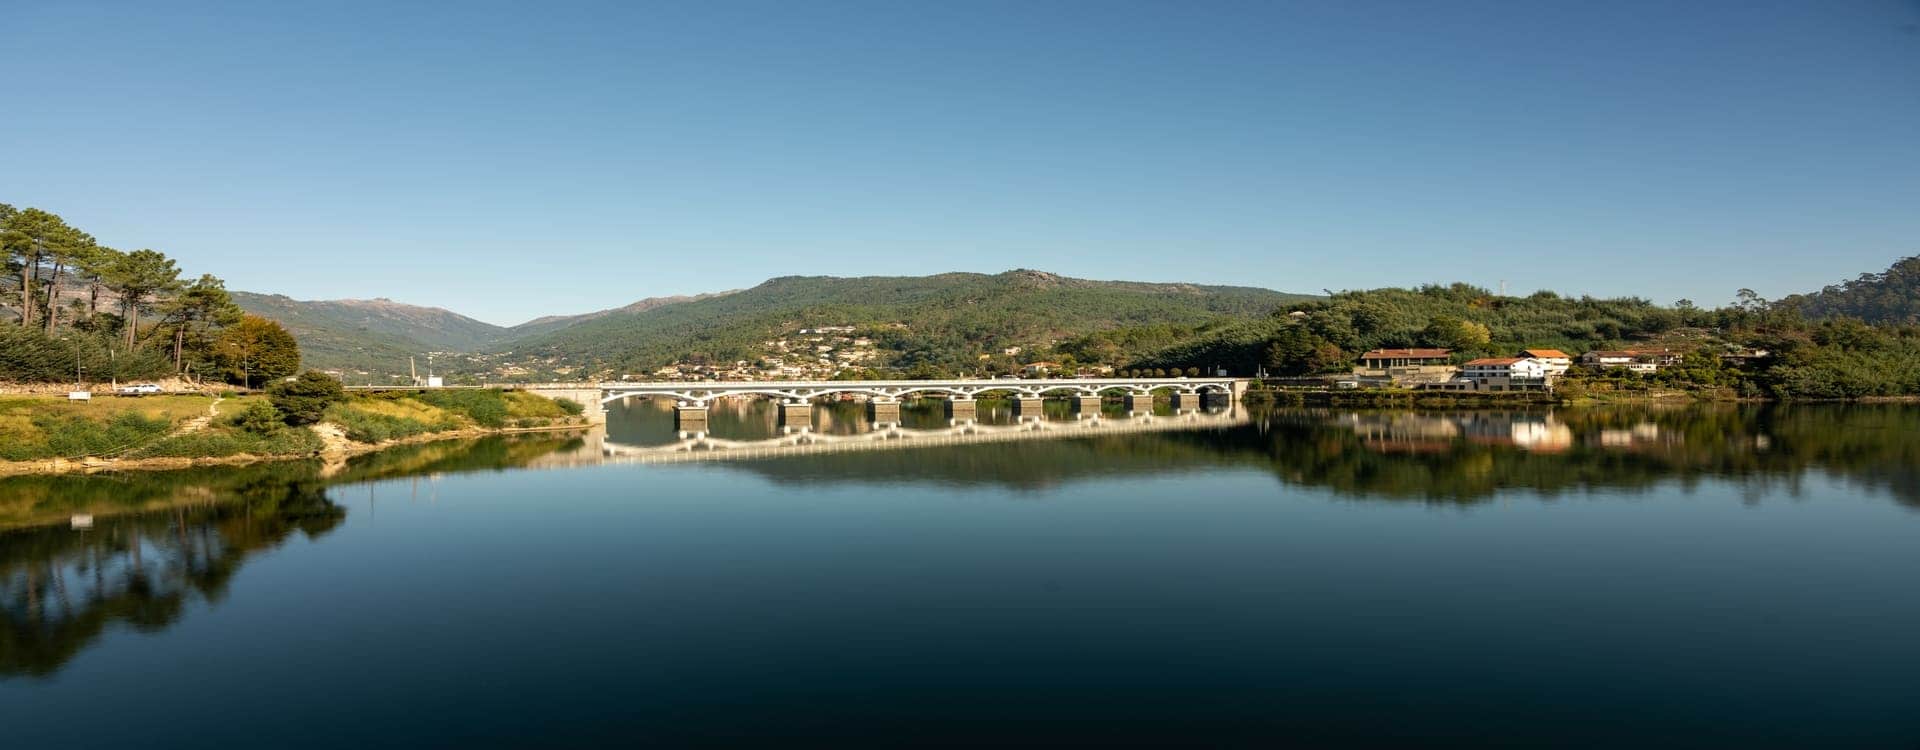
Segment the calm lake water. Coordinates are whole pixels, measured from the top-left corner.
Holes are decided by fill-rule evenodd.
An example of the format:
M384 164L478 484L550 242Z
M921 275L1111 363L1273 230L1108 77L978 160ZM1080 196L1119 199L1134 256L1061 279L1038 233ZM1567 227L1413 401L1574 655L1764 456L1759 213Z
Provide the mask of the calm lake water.
M1440 413L1251 410L1139 420L1111 409L1092 421L1053 407L1038 425L983 403L979 428L956 432L934 404L909 406L898 429L870 425L857 404L820 407L807 439L794 439L765 403L716 408L709 437L682 439L660 406L618 408L605 435L504 438L410 447L333 465L308 462L142 475L0 479L0 747L877 744L1684 746L1920 747L1920 408L1905 406L1706 407ZM92 528L74 529L72 514L94 512Z

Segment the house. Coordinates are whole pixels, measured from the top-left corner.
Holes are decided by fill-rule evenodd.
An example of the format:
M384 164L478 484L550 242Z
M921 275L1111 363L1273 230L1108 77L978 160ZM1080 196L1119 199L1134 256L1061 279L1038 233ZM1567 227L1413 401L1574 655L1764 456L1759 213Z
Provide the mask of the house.
M1023 376L1034 377L1043 377L1051 371L1059 367L1058 363L1043 361L1028 364L1023 367L1021 371Z
M1662 368L1679 364L1684 356L1669 349L1650 349L1648 350L1603 350L1589 351L1581 356L1582 365L1601 368L1621 367L1637 373L1652 373Z
M1550 377L1555 377L1565 374L1571 367L1573 361L1571 355L1556 349L1524 349L1519 353L1519 357L1537 360L1544 364Z
M1440 348L1416 348L1412 349L1374 349L1360 356L1359 363L1353 370L1354 377L1364 383L1379 385L1391 384L1404 386L1443 382L1451 379L1458 370L1451 363L1452 350Z
M1550 380L1546 363L1540 360L1529 358L1482 358L1469 361L1464 366L1459 380L1472 382L1474 390L1489 392L1522 391L1541 391L1550 389Z

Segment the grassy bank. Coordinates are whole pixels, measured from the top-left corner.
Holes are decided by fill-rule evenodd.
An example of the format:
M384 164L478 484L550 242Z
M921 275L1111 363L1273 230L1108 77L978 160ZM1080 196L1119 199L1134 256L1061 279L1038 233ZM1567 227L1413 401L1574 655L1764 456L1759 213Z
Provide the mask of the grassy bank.
M273 413L266 396L221 397L197 395L171 395L129 398L103 396L89 402L71 402L60 396L0 396L0 473L38 473L106 463L117 468L176 468L181 460L202 461L313 456L325 452L355 452L393 441L457 434L472 434L584 424L581 407L526 393L476 390L354 394L328 407L320 425L292 427L265 416Z

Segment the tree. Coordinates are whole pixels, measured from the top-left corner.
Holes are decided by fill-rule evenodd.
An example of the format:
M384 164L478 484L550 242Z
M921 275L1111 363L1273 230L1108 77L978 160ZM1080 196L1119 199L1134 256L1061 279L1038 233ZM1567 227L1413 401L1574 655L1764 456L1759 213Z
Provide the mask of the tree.
M57 294L56 282L61 269L72 261L76 253L93 244L92 238L70 226L58 215L35 208L13 211L9 205L4 225L0 227L0 245L5 247L9 270L17 269L19 276L19 299L20 321L23 326L32 326L41 309L50 309ZM48 299L43 303L36 288L39 284L42 265L53 263L53 278L47 282ZM49 332L53 321L49 319L45 322Z
M176 371L184 369L184 351L190 341L200 347L213 327L235 325L245 315L224 287L224 282L211 275L203 275L188 285L166 305L164 324L173 329L173 358Z
M253 387L254 383L279 380L298 371L300 359L298 347L292 335L278 323L258 316L244 315L238 322L222 330L214 342L215 358L230 382L238 382L247 387Z
M86 316L90 321L98 314L99 298L101 293L107 286L109 276L117 265L122 262L123 253L112 248L95 245L75 268L76 275L88 288L88 295Z
M289 425L303 425L320 421L330 405L345 399L345 391L340 381L324 373L310 370L293 379L276 381L268 389L268 398L273 408L277 409Z
M179 272L173 260L158 251L143 248L115 257L113 266L107 269L104 277L109 287L120 294L124 313L126 341L129 348L135 348L139 309L146 306L153 295L177 287Z
M1422 331L1421 339L1430 346L1459 350L1470 350L1486 347L1491 341L1490 329L1485 325L1449 316L1436 316L1430 320L1428 326Z

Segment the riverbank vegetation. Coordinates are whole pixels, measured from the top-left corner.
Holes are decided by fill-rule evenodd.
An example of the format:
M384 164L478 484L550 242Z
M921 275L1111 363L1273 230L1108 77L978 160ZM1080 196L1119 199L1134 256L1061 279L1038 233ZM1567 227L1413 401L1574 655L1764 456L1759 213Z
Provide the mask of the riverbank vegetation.
M45 462L52 459L70 460L212 459L309 456L332 450L351 450L351 446L328 442L329 435L366 446L422 436L540 428L584 424L581 406L528 393L485 390L347 393L328 375L310 372L295 379L277 382L265 395L111 397L75 402L53 396L0 396L0 462Z
M1185 371L1190 368L1290 376L1346 373L1363 352L1376 348L1433 347L1452 349L1457 360L1510 355L1523 348L1553 348L1575 353L1622 348L1663 349L1682 354L1682 363L1650 374L1576 369L1562 384L1563 393L1577 398L1659 390L1712 398L1847 399L1920 395L1920 330L1906 301L1919 294L1920 258L1908 258L1889 270L1818 294L1771 303L1743 289L1740 303L1711 311L1683 300L1666 307L1641 299L1569 298L1545 291L1522 297L1503 296L1466 284L1341 292L1322 300L1302 302L1265 320L1215 329L1129 360L1121 371ZM1067 350L1097 351L1102 343L1130 338L1124 331L1066 343Z
M12 325L0 325L0 381L27 383L156 380L172 376L252 386L294 374L300 365L297 343L278 323L242 313L219 278L209 275L184 280L173 258L153 249L122 251L104 245L51 211L0 204L0 317L11 319Z

